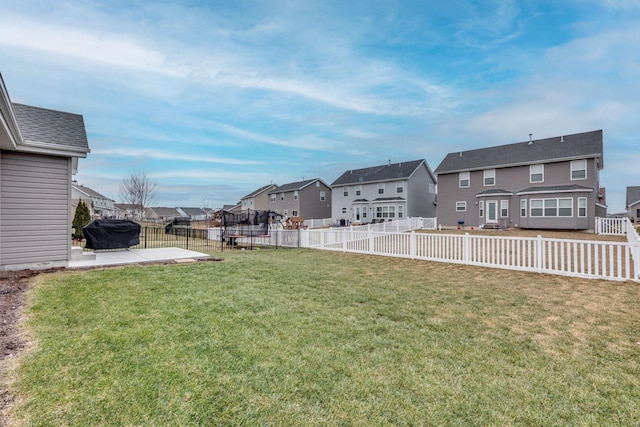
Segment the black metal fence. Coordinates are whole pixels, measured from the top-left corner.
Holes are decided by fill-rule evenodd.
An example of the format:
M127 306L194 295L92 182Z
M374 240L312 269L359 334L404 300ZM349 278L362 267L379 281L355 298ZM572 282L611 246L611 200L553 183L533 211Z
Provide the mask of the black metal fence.
M141 226L140 243L129 249L145 249L174 247L206 253L241 250L268 249L277 249L283 247L299 247L299 230L282 230L270 229L266 234L246 233L229 233L225 234L222 228L208 229L176 226L169 229L159 224L158 226ZM78 246L84 246L84 242L73 240L72 244Z

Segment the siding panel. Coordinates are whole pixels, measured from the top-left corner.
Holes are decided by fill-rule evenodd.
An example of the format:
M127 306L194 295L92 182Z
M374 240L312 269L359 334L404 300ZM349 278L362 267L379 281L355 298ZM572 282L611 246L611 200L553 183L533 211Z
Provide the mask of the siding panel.
M0 157L0 265L62 261L68 260L69 252L70 214L69 206L71 162L68 158L9 152L1 152Z

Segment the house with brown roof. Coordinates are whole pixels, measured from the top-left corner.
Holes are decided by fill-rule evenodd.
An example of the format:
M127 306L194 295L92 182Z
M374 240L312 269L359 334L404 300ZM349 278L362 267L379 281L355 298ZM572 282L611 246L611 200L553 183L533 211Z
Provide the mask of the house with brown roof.
M469 226L497 228L566 229L578 230L595 229L595 217L606 217L606 207L603 193L599 185L599 175L604 166L602 129L589 132L521 142L472 150L449 153L435 170L438 180L438 223L443 226Z
M15 103L11 101L3 79L0 74L0 269L35 268L66 266L71 257L70 239L72 226L71 205L72 194L71 177L77 173L78 159L83 158L90 152L82 115Z
M332 211L331 218L337 222L349 224L360 224L413 217L433 218L436 213L436 178L425 159L395 163L391 163L359 169L347 170L331 184L332 192Z

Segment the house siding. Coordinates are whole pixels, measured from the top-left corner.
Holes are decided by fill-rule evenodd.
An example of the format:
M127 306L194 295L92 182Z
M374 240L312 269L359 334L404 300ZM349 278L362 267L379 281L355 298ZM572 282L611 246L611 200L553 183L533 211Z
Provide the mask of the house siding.
M306 219L321 219L328 218L331 213L331 189L320 181L315 181L301 189L297 189L281 192L274 188L269 194L275 194L275 201L269 203L269 209L275 212L289 216L293 216L294 211L297 212L297 216ZM320 192L325 191L325 201L320 201ZM298 191L298 198L296 201L294 195L295 191ZM283 194L285 200L280 200ZM315 185L319 182L319 186Z
M70 241L71 223L69 202L71 194L71 158L9 152L0 152L0 266L10 265L59 262L64 265L70 256Z
M435 189L435 183L425 167L419 167L406 183L405 189L407 201L407 212L404 214L408 217L422 217L431 218L436 216L436 207L435 202L436 198Z
M465 226L479 226L489 223L487 214L489 202L497 202L498 213L495 223L504 227L563 229L594 229L595 205L598 201L599 175L596 159L587 159L586 179L571 180L571 161L565 161L544 163L543 182L530 182L530 165L495 169L495 184L488 186L484 185L484 170L469 171L470 184L468 188L459 188L459 173L447 173L438 175L438 215L439 223L444 226L457 226L459 221L464 221ZM573 198L573 218L557 218L553 217L531 218L529 212L531 199L558 198ZM591 192L559 192L551 191L533 194L517 194L523 190L533 187L547 187L573 184L589 188ZM580 196L587 198L587 218L577 218L577 200ZM508 216L500 216L500 204L502 200L508 201ZM523 199L527 200L527 217L520 216L520 201ZM466 202L466 211L456 211L456 202ZM484 201L484 217L479 216L480 201ZM482 192L504 190L502 194L482 194Z

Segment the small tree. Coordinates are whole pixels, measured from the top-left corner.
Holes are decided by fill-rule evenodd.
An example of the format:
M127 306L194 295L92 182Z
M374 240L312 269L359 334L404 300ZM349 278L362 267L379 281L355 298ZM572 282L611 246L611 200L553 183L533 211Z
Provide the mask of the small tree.
M131 204L134 210L133 214L135 218L142 219L145 209L148 208L155 199L157 188L157 183L148 178L145 171L131 173L128 177L124 178L120 186L120 195L124 203Z
M91 218L89 209L83 200L80 200L76 209L74 217L73 222L74 231L73 236L74 239L80 239L84 238L83 227L91 222Z

